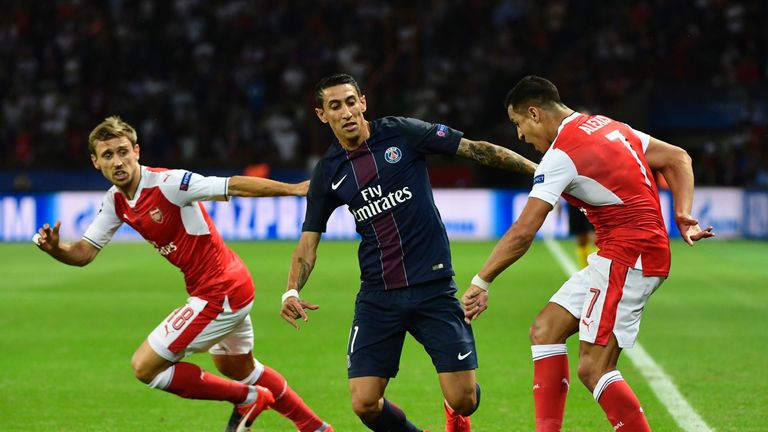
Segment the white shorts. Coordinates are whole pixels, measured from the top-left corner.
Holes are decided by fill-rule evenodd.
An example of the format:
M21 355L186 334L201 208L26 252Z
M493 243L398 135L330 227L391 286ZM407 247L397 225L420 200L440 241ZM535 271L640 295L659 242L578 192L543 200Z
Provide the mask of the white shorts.
M579 332L580 340L603 346L607 345L612 334L616 337L620 348L631 348L635 344L639 330L642 312L647 300L666 278L655 276L643 276L642 270L628 267L593 253L588 258L588 266L580 271L572 275L552 297L550 301L563 307L579 320Z
M176 309L150 333L147 339L152 349L162 357L172 362L176 362L193 353L208 351L212 354L219 355L228 355L247 354L253 350L254 338L253 329L249 314L252 306L252 302L237 311L223 310L223 306L212 304L197 297L189 297L185 305Z

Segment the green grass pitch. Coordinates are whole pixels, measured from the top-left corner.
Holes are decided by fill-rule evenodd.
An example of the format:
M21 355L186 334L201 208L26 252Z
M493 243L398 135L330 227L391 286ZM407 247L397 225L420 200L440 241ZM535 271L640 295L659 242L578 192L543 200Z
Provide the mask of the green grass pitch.
M182 276L147 244L110 244L88 268L69 267L55 262L30 244L2 244L0 254L0 431L221 431L232 407L225 403L186 400L148 388L134 379L129 365L133 351L160 320L186 300ZM652 298L644 314L639 340L708 425L716 431L768 431L768 243L713 240L689 248L676 239L673 244L673 275ZM322 306L298 332L277 316L293 242L232 243L252 270L257 288L253 317L256 334L255 354L261 361L282 372L314 410L341 432L365 430L351 411L347 387L345 349L359 276L354 242L322 242L318 262L302 297ZM533 431L532 368L527 333L531 320L566 277L542 242L536 242L527 255L494 283L490 308L474 325L480 362L478 377L484 389L481 407L473 417L474 431ZM399 375L389 385L387 396L401 406L416 425L436 431L443 430L442 401L436 376L427 355L412 338L407 340ZM563 431L610 431L605 416L575 376L576 342L573 337L569 349L572 366L572 381ZM671 416L629 360L623 357L618 367L639 396L651 425L658 431L680 431ZM452 242L453 258L461 293L494 244L490 242ZM293 431L292 424L269 410L256 421L254 431ZM207 354L200 354L187 359L214 371ZM573 251L573 244L564 242L565 251Z

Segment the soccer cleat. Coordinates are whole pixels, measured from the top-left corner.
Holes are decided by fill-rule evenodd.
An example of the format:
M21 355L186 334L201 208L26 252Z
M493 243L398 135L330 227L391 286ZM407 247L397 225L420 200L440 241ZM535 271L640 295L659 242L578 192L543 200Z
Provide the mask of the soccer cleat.
M224 432L236 432L239 424L243 417L238 410L236 405L233 409Z
M469 416L463 416L457 413L451 408L448 406L447 402L444 402L444 407L446 419L446 432L471 432L471 424Z
M268 409L275 401L274 397L270 390L264 387L256 385L257 396L256 401L250 404L241 406L236 406L236 411L240 414L241 418L235 430L237 432L245 432L250 431L250 428L253 422L261 412ZM229 421L232 422L232 416Z

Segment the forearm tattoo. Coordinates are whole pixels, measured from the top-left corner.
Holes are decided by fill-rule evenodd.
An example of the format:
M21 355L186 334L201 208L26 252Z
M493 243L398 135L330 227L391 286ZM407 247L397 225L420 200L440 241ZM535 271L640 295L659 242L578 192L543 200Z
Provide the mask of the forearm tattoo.
M296 289L301 290L307 281L312 269L310 264L303 258L299 256L298 261L298 267L299 265L296 283Z
M504 147L481 141L473 141L462 139L457 150L457 155L471 159L476 161L483 165L524 173L531 174L535 172L537 165L529 160L514 152Z

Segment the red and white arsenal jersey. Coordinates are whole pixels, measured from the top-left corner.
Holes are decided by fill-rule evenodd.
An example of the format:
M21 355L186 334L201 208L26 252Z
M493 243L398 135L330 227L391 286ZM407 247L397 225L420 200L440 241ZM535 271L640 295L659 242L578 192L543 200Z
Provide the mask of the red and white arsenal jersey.
M200 201L208 200L227 196L228 178L206 177L188 171L159 169L142 166L140 183L133 200L129 200L114 185L104 196L101 209L82 238L100 249L104 247L123 223L127 223L144 237L162 255L184 273L188 294L222 304L226 298L230 307L235 310L253 300L254 289L250 273L242 261L224 242Z
M651 137L622 123L600 115L590 116L579 113L574 113L563 120L553 144L545 154L534 176L534 184L530 195L554 205L561 195L571 204L581 208L595 228L598 254L625 265L643 270L645 276L667 276L670 268L669 242L661 212L656 184L644 155Z

